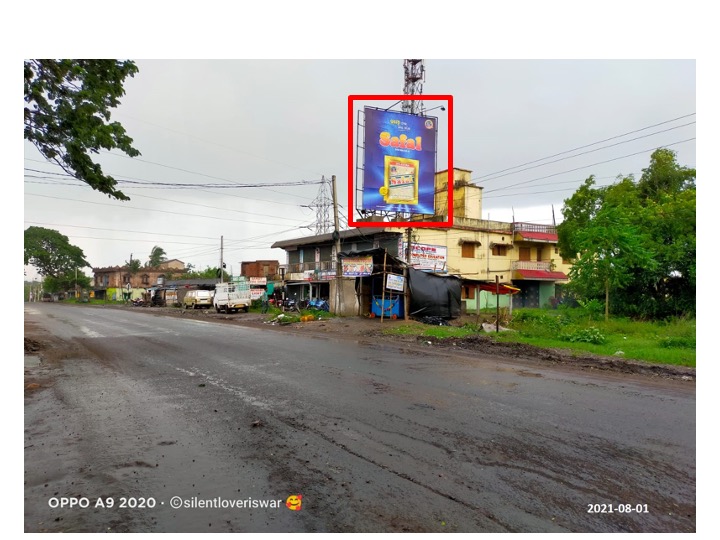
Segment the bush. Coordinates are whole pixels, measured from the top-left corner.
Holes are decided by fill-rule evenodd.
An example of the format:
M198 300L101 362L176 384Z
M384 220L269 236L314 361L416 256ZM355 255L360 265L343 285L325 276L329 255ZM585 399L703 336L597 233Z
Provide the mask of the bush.
M601 318L604 312L604 303L596 299L592 299L586 301L578 300L578 302L584 311L588 316L590 320L597 319Z
M560 335L560 340L576 343L578 342L596 344L602 344L606 342L606 337L597 327L590 327L588 328L579 329L570 333L564 333Z

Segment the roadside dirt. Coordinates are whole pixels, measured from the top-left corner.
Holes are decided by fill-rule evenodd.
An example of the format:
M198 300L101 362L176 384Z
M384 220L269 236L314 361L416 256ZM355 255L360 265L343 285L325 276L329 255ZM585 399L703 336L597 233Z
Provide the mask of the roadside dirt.
M226 314L204 309L188 310L173 308L151 308L116 306L102 306L89 309L123 309L166 316L209 320L255 328L306 335L330 336L334 339L346 339L376 344L380 340L386 343L396 343L406 347L429 348L454 354L468 355L481 354L519 360L536 364L553 365L565 368L614 373L627 373L665 379L696 381L696 368L636 361L613 356L602 356L561 349L547 349L518 343L498 343L488 335L480 334L463 338L430 338L426 336L404 335L389 335L384 332L394 327L407 325L428 328L423 322L359 317L333 317L306 322L287 324L267 321L267 315L256 313ZM39 355L46 363L55 361L68 354L62 350L63 344L30 325L25 324L25 355ZM38 381L29 381L26 376L26 393L37 388L27 386ZM451 321L453 325L463 325L464 320Z

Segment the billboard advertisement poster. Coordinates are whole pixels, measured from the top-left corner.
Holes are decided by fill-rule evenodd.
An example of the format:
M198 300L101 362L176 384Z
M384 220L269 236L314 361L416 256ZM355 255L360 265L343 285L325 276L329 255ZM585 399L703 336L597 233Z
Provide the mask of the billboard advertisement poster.
M261 287L267 285L267 278L265 277L249 277L249 283L251 287Z
M437 118L420 116L401 112L365 107L364 173L362 205L365 210L373 210L425 214L434 214L437 129Z
M371 109L381 113L388 112L387 102L396 102L390 109L402 101L443 101L446 105L442 133L447 143L447 163L430 165L433 172L454 170L453 159L453 96L449 94L408 95L404 94L353 94L348 96L347 123L348 157L347 161L348 207L356 210L362 216L357 220L354 212L348 216L348 227L377 227L380 221L384 227L396 227L407 228L408 215L423 215L422 220L413 220L413 228L447 228L453 226L453 189L448 189L446 215L435 215L437 209L431 210L432 218L428 219L425 208L420 207L423 203L430 208L434 208L434 195L431 202L424 191L424 163L415 156L400 155L401 135L407 135L403 141L409 154L408 139L416 140L404 133L387 130L375 130L379 141L380 133L387 132L390 137L382 139L392 151L382 154L382 159L374 164L374 172L368 173L369 183L375 185L376 194L371 196L372 189L366 182L366 167L369 162L366 155L368 136L365 112L368 103L373 102L384 106ZM433 142L437 145L439 129L435 117L421 117L430 120L435 124L435 138ZM394 165L389 164L385 170L385 155L399 158ZM420 133L421 148L427 149L426 141ZM394 220L390 219L398 205L401 209L397 213ZM417 204L411 204L415 199L415 186L417 186ZM390 184L391 175L394 183L391 195ZM377 153L377 148L370 147L370 153ZM406 208L414 207L413 211L402 211ZM409 116L405 113L394 112L393 114ZM434 182L430 182L431 190L435 189ZM397 123L390 125L397 130ZM390 195L390 201L383 200ZM400 161L407 158L410 162ZM435 161L439 153L435 152ZM385 187L386 177L389 183ZM378 203L384 207L378 208Z
M344 276L368 276L372 274L373 270L373 261L372 256L367 256L363 257L348 257L342 259L342 270Z

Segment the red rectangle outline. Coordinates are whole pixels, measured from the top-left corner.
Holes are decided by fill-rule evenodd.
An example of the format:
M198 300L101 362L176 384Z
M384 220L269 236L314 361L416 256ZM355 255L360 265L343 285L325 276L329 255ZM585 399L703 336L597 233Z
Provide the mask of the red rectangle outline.
M391 227L414 228L424 227L449 228L453 226L453 199L454 183L453 160L453 95L348 95L348 102L348 225L352 227ZM369 101L376 100L388 101L393 100L428 100L435 101L440 100L447 101L448 145L447 153L448 157L448 220L439 222L415 222L411 221L399 222L355 222L354 217L354 148L353 119L354 115L353 104L357 100Z

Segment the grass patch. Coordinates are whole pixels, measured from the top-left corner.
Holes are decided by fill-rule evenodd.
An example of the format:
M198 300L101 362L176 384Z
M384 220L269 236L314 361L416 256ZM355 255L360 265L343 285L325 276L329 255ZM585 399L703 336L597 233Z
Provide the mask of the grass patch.
M547 348L565 348L585 352L651 362L695 367L696 363L695 319L677 319L670 321L635 321L625 318L613 318L606 322L602 320L590 320L584 310L538 310L520 310L515 315L509 327L518 331L511 334L506 333L498 336L499 340L520 342Z
M439 338L460 338L481 333L499 341L522 343L539 347L575 350L578 354L589 353L657 363L692 367L696 367L696 325L694 319L676 319L668 321L635 321L625 318L613 318L607 322L589 316L586 310L578 308L558 310L540 309L514 310L512 321L500 324L515 331L485 334L477 324L460 325L457 321L452 321L452 326L435 326L418 323L397 325L384 331L387 335L409 335Z

